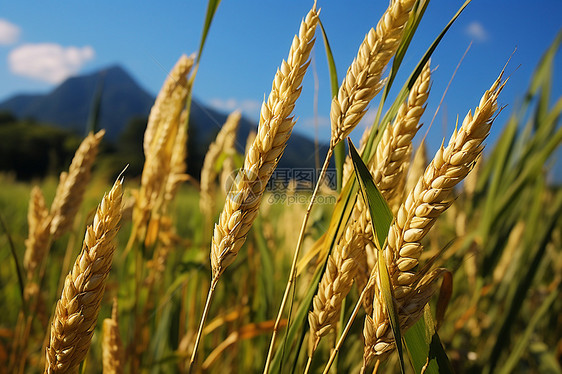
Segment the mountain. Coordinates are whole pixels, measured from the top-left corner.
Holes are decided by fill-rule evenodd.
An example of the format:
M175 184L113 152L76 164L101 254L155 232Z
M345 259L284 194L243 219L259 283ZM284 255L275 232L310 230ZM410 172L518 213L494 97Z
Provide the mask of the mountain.
M102 70L86 75L69 78L51 92L43 95L18 95L0 103L0 110L8 110L18 118L32 118L40 122L49 123L73 130L79 133L84 133L86 128L91 107L97 90L102 84L101 109L99 116L100 127L106 129L108 139L115 140L132 117L148 116L154 98L149 94L120 66L112 66Z
M106 139L118 144L119 137L133 118L147 118L155 99L137 83L125 69L119 66L112 66L90 74L69 78L49 93L41 95L34 94L16 95L0 103L0 111L9 111L18 119L33 119L41 123L47 123L73 130L79 134L84 134L96 93L101 89L101 101L99 117L99 127L106 129ZM204 105L194 97L190 116L189 157L190 171L197 177L208 147L225 121L227 114L219 112ZM314 168L314 144L312 140L294 132L289 140L284 156L280 160L279 168ZM248 133L257 128L257 123L243 117L239 126L237 148L243 154ZM320 155L325 154L327 147L321 147Z

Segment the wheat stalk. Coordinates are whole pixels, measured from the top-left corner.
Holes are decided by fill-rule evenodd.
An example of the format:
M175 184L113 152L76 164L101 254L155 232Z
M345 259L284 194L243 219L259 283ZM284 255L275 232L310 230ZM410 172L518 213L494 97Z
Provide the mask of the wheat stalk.
M425 103L429 94L431 71L428 61L414 83L407 99L399 108L395 120L385 128L374 156L368 165L375 184L387 202L391 202L401 195L405 181L405 176L412 150L412 141L421 125L419 121L425 109ZM360 275L358 286L362 289L366 284L365 278L376 263L376 250L371 244L373 240L372 226L370 222L370 216L363 200L358 198L352 212L352 223L357 236L361 238L368 266L367 273ZM368 293L365 303L366 310L370 315L371 309L368 301L372 295Z
M220 177L220 183L221 189L224 193L225 196L230 189L233 176L235 169L235 159L234 159L237 154L236 147L236 134L233 134L233 136L227 138L225 142L223 151L226 156L225 160L223 161L221 174ZM249 140L251 133L250 133L247 140ZM252 145L250 144L248 147ZM255 132L252 133L255 134Z
M418 263L422 248L420 241L433 225L438 216L450 206L452 202L451 194L454 186L464 179L471 169L474 162L483 149L483 142L487 136L493 121L493 117L498 108L497 103L498 96L505 83L501 83L502 73L489 90L485 92L473 114L469 111L465 118L461 127L454 132L446 148L441 147L428 167L425 172L398 211L397 217L389 231L385 255L391 277L397 288L395 294L397 298L403 297L408 291L408 287L415 273L411 271Z
M339 89L338 94L332 101L330 116L331 120L332 132L330 146L332 148L349 134L365 114L368 103L383 88L383 83L380 78L385 67L397 50L404 28L415 0L393 0L381 18L376 27L369 31L359 49L358 54L349 68L342 84Z
M169 73L160 90L150 113L146 129L144 135L143 146L145 157L152 152L151 149L156 141L156 135L158 130L164 123L168 121L168 117L172 114L179 115L181 111L182 105L178 109L178 104L174 98L179 97L185 98L184 93L188 85L187 82L187 76L193 67L194 61L194 56L181 55L175 65Z
M318 14L315 4L301 23L298 36L294 36L287 61L283 61L274 78L271 91L267 100L262 103L257 135L246 155L243 168L238 173L229 192L222 212L214 229L210 253L212 273L212 281L195 343L190 365L194 362L203 327L213 293L219 278L224 271L235 259L257 214L265 188L285 148L296 120L291 115L301 91L301 84L309 64L309 56L314 43L314 36L318 19Z
M330 145L319 177L303 220L292 262L290 273L276 321L266 361L264 372L268 372L280 320L296 275L297 260L300 252L308 219L321 182L323 178L336 145L347 136L362 118L371 99L379 92L383 85L380 79L383 69L397 50L404 26L408 19L415 0L398 0L392 2L377 25L376 32L373 28L366 36L360 47L358 54L349 68L336 97L332 101L330 116L331 120L331 136Z
M111 318L104 318L102 332L102 358L103 374L119 374L123 373L125 364L124 359L124 354L122 342L119 331L117 299L114 298Z
M43 193L39 187L35 186L32 190L27 216L28 220L29 232L28 237L25 241L26 250L25 250L23 263L27 276L28 282L34 277L40 264L42 263L47 253L49 244L51 218L44 199Z
M91 173L91 169L97 154L99 144L105 133L105 130L101 130L95 134L90 133L82 142L77 150L69 168L68 173L64 172L60 174L60 179L53 202L51 206L51 213L52 219L50 228L50 232L54 240L59 237L69 230L83 199L84 193L90 179Z
M117 233L121 215L122 189L122 180L118 179L113 186L109 193L105 195L97 209L92 225L87 227L82 249L65 281L61 297L58 301L51 326L50 339L46 352L46 360L45 373L63 373L72 372L84 359L89 348L96 323L101 302L105 288L105 281L109 273L115 248L114 239Z

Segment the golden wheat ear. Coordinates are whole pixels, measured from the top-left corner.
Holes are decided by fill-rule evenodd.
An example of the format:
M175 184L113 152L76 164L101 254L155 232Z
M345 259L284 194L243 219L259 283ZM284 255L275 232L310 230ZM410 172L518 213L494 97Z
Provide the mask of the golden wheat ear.
M105 289L105 282L111 268L113 256L115 249L115 237L118 232L122 209L122 180L118 179L109 192L103 198L97 209L92 225L87 227L82 249L65 281L61 296L57 303L51 326L49 343L46 352L46 362L45 373L66 373L71 372L77 368L86 356L97 321L100 306Z
M125 364L124 359L124 354L122 342L119 331L117 299L114 298L111 318L104 318L102 332L102 352L103 374L119 374L123 373Z
M227 118L224 124L216 137L214 142L210 144L203 163L200 182L201 189L200 202L200 209L209 223L205 226L210 226L212 218L215 213L215 184L217 176L216 164L222 154L227 150L233 148L236 137L236 133L241 117L241 111L233 111Z
M55 197L51 206L51 213L52 219L50 227L50 232L54 240L58 238L70 229L82 202L85 190L90 180L92 167L98 152L99 145L105 133L105 130L101 130L95 134L91 133L83 140L76 153L70 165L68 173L65 172L61 173L59 184L56 191Z
M385 67L396 52L400 42L404 28L415 0L393 0L379 21L376 27L369 31L361 45L358 53L348 70L345 78L332 102L330 115L332 130L330 148L334 148L336 144L346 138L359 122L366 112L368 103L378 94L384 85L381 76Z
M185 127L187 120L184 108L190 88L188 76L193 66L194 58L182 55L171 70L160 91L151 110L144 136L143 144L145 159L141 179L141 186L138 193L133 211L133 221L132 232L125 253L129 252L135 240L144 240L147 247L151 247L156 236L159 219L165 212L167 205L174 195L180 181L185 179L185 164L187 131Z
M485 92L474 112L469 111L460 128L455 130L447 146L442 145L425 171L398 211L396 218L390 228L384 253L386 261L392 281L393 290L402 329L407 329L421 316L424 306L434 293L434 281L446 270L436 269L429 272L424 268L419 273L415 270L423 249L421 241L432 227L436 220L453 202L452 196L453 188L466 177L472 168L473 164L484 148L483 143L489 132L498 110L497 99L506 82L502 82L503 71L488 91ZM380 286L373 300L373 315L365 321L365 351L364 363L366 364L373 359L384 360L395 347L392 329L388 328L389 322L382 300Z
M25 242L26 248L23 263L27 276L28 281L32 280L36 273L39 266L43 261L47 253L49 242L51 217L47 208L43 194L40 187L36 186L32 189L28 212L28 224L29 230L28 237Z
M271 91L266 101L262 103L257 135L246 155L243 168L238 174L230 189L222 212L214 228L210 253L212 280L191 359L191 366L194 362L203 327L214 290L219 278L229 265L233 263L257 215L266 186L276 167L284 151L293 128L296 122L292 114L296 101L300 95L302 81L310 63L309 57L315 41L314 37L318 19L318 13L315 3L301 23L298 34L293 39L287 61L283 61L274 78Z
M301 91L301 84L309 64L309 56L314 44L314 36L318 19L318 13L315 6L307 15L301 24L298 35L294 36L287 61L283 61L274 78L271 92L267 100L262 105L257 135L246 155L243 169L239 172L230 190L225 205L214 230L211 248L211 262L214 278L219 277L222 273L235 259L257 214L265 188L282 155L292 131L295 121L291 115Z

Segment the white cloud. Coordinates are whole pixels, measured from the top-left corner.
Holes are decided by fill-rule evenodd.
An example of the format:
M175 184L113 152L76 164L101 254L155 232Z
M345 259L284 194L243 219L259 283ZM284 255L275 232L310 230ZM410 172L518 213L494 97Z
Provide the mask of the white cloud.
M482 42L487 40L489 36L488 37L488 33L484 27L481 23L477 21L473 21L466 27L465 31L468 36L472 38L476 41Z
M0 19L0 45L9 45L17 42L19 38L21 30L17 25L15 25L4 19Z
M237 109L242 111L245 114L253 118L259 118L259 112L261 107L261 103L255 100L245 99L241 100L233 98L224 99L218 98L214 98L209 101L209 105L216 109L220 111L224 111L231 112Z
M40 44L24 44L12 50L8 57L11 73L51 83L56 84L61 82L70 76L78 72L85 63L93 59L95 52L91 46L77 47L72 46L66 47L52 43L44 43Z

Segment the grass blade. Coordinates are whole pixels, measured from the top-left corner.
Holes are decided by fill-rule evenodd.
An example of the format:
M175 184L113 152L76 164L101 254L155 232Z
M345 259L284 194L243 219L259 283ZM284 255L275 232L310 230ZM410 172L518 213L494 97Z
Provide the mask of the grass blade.
M355 147L348 137L349 148L351 157L360 186L361 193L365 201L368 205L372 220L376 241L378 241L379 249L383 248L385 243L387 234L393 219L392 213L386 201L377 188L367 167L364 163Z
M198 66L206 40L213 18L219 5L222 0L208 0L204 26L203 29L199 48L196 62L196 66Z
M327 35L322 23L319 18L319 25L322 32L323 39L326 52L326 56L328 64L329 70L331 92L332 98L336 96L339 88L338 86L338 82L336 66ZM342 188L343 174L343 165L345 161L345 145L342 143L337 145L334 150L335 162L337 177L337 191L340 192Z
M410 359L416 373L452 373L454 372L448 358L442 345L440 339L433 326L435 325L429 305L426 305L424 312L424 318L421 319L405 333L404 339Z
M393 215L384 198L378 190L374 182L370 173L350 139L348 138L349 149L358 181L359 181L361 194L366 204L369 208L373 230L378 246L378 271L380 278L380 285L383 296L385 306L387 311L394 336L399 357L402 374L406 371L403 357L402 336L400 329L398 314L394 300L393 289L384 254L382 249L385 243L387 234L393 219Z

